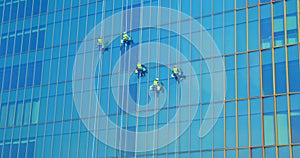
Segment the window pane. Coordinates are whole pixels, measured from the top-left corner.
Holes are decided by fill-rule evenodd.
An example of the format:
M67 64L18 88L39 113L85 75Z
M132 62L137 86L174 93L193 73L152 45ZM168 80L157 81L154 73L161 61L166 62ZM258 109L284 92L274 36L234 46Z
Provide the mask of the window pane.
M238 98L247 98L248 96L248 79L247 62L246 54L239 54L241 55L237 55L237 73L238 77L237 82L238 80Z
M7 126L13 126L14 124L15 113L16 105L15 104L11 104L10 106L9 104L9 112L8 116L10 117L8 117Z
M212 11L211 8L212 10L212 1L204 1L202 0L202 8L206 8L204 9L202 9L202 14L203 16L207 15L211 15Z
M223 4L224 2L223 1L215 0L214 1L213 3L214 13L218 13L223 11ZM194 1L196 0L192 0L192 2Z
M224 152L222 151L215 151L214 153L214 157L217 158L223 158L224 156Z
M248 101L239 101L238 104L238 123L239 141L239 146L248 146Z
M252 151L252 157L255 158L262 158L262 149L260 148L253 148Z
M235 49L234 44L235 46L234 39L234 33L235 35L234 26L234 12L227 12L229 13L225 13L225 26L224 35L226 38L226 40L224 42L224 50L225 54L233 54L234 52L234 47ZM225 2L229 2L231 1L227 1Z
M35 101L33 102L32 113L32 121L31 119L32 123L38 123L39 111L40 102L39 101ZM62 105L57 105L60 106L64 106Z
M201 10L199 9L201 5L201 0L193 0L192 3L192 13L191 11L192 17L194 17L195 18L200 16L200 14ZM161 1L164 2L166 1Z
M290 91L293 92L299 92L300 90L300 84L299 80L300 76L300 63L299 58L298 45L294 46L292 46L288 47L288 55L289 77Z
M246 49L246 11L244 10L240 10L236 12L236 19L237 23L236 28L236 34L237 50L235 51L240 52L244 52Z
M279 158L286 158L284 157L289 158L290 156L289 146L285 147L279 147L279 152L278 150L279 154Z
M236 0L236 8L244 8L246 4L246 0Z
M264 139L265 145L273 145L275 142L275 136L274 119L274 102L273 97L269 97L264 99L263 98L264 103L263 108L264 106Z
M235 150L227 150L226 153L226 157L231 158L235 158L236 157L236 153Z
M293 146L293 158L299 158L300 156L300 146Z
M30 103L25 103L24 106L25 106L24 109L24 119L23 122L24 120L23 124L25 125L30 123Z
M263 84L263 95L268 95L273 94L273 79L272 62L272 54L271 50L267 50L262 52L262 68L263 74L262 72Z
M279 49L275 49L275 61L276 79L276 93L286 93L286 63L285 48L277 48Z
M249 6L253 5L258 4L258 0L248 0L248 4Z
M254 53L249 53L249 63L250 71L249 69L250 77L250 96L259 96L260 94L260 57L259 52L252 52Z
M20 104L17 104L17 110L15 116L16 114L16 123L14 124L19 125L23 124L22 123L22 116L23 116L22 114L23 110L22 112L23 108L22 103L18 103Z
M224 1L225 3L225 8L226 12L228 10L233 10L234 8L234 0L227 0L229 1Z
M247 149L241 149L243 150L239 150L239 157L245 158L249 158L249 150Z
M1 114L0 127L5 127L6 126L6 122L7 114L6 116L7 112L7 106L1 105Z
M206 152L202 152L202 157L205 158L203 157L207 158L211 158L212 156L212 155L211 151L204 151Z
M277 100L277 122L278 140L278 144L288 144L289 140L288 131L288 109L287 100L286 96L281 96L276 98Z
M283 17L284 12L283 5L284 7L283 2L277 2L279 3L275 3L273 8L274 10L274 41L275 39L274 44L276 46L280 46L285 44L284 33L284 15Z
M230 102L226 104L226 147L229 148L235 148L236 146L235 140L236 140L236 108L235 102Z
M297 18L298 20L297 13L297 1L293 0L288 0L286 1L287 15L286 19L287 31L288 36L287 43L290 44L297 43L298 41L298 31Z
M223 117L219 117L216 123L213 128L214 136L214 149L219 149L224 148L224 133L223 135L224 131L224 119ZM224 116L223 111L222 114L219 116Z
M300 95L298 94L296 95L292 95L290 96L291 112L291 120L292 136L292 142L295 143L299 143L300 141L300 126L299 122L300 118Z
M259 47L259 37L258 28L259 30L258 21L258 8L256 7L252 7L254 8L249 8L248 13L248 39L249 45L248 43L249 50L257 50Z
M261 11L260 15L261 21L260 25L261 43L261 47L264 48L270 48L272 45L272 30L269 28L273 28L271 26L271 12L270 5L268 4L266 5L262 5L260 11Z
M265 158L275 158L276 156L276 151L274 147L270 148L266 148L265 151Z
M262 125L261 110L261 106L260 99L251 99L250 104L250 108L251 132L251 140L252 146L261 146L262 142Z
M226 57L226 98L227 100L234 99L235 97L235 77L234 60L235 60L234 56L230 56Z

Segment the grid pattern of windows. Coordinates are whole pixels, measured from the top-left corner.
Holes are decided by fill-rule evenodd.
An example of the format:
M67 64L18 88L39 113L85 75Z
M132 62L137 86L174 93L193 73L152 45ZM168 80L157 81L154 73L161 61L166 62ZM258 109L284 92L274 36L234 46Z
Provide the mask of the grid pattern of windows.
M0 0L0 131L0 157L125 157L191 157L214 158L236 157L251 158L300 158L300 45L300 1L296 0L121 0ZM76 52L83 41L93 43L100 35L95 33L92 38L84 38L94 27L105 19L121 11L146 6L166 7L180 11L199 21L213 38L224 60L226 78L223 82L227 86L219 91L225 91L225 100L217 100L225 105L219 118L210 118L204 117L210 106L215 104L210 101L211 95L208 91L217 79L220 70L209 71L208 64L219 64L213 61L219 57L213 53L207 58L203 58L192 44L186 39L174 32L156 28L143 28L132 30L132 18L139 18L140 23L160 19L158 14L125 15L120 23L134 40L134 44L128 48L141 44L156 42L166 44L178 50L189 60L199 79L200 93L196 95L201 99L198 105L180 105L177 101L181 94L176 90L180 87L170 78L172 70L158 63L146 63L149 72L137 82L133 72L130 78L129 92L132 99L142 105L150 103L148 88L157 75L166 88L167 100L162 109L151 107L144 111L135 111L141 114L156 111L155 115L143 118L132 116L119 108L112 91L121 87L110 87L110 80L118 75L113 72L114 66L126 51L120 49L119 38L108 44L108 50L101 55L102 63L97 65L97 70L92 76L96 84L82 89L86 91L96 90L98 97L106 115L110 120L122 128L130 131L149 132L165 125L178 113L183 116L185 109L194 106L199 107L195 117L187 130L176 140L161 148L145 152L127 152L112 148L93 136L81 120L88 120L92 122L94 118L81 118L75 108L72 87L73 82L84 82L87 78L76 81L72 80L73 71L81 68L74 68ZM199 138L199 130L203 121L217 119L216 124L205 137ZM126 136L119 133L116 146L123 146ZM152 140L147 140L144 145L133 141L133 145L156 147ZM105 128L107 141L112 137L109 133L115 129ZM176 63L179 67L184 66L183 60L178 57ZM166 137L157 133L156 139L164 140ZM189 28L182 28L187 35L192 33ZM143 54L150 56L150 46ZM202 40L197 42L201 45L208 44ZM183 23L191 19L186 19L176 23ZM183 124L188 120L183 120L177 124ZM164 57L161 52L156 58ZM129 101L125 98L121 98L124 103ZM96 49L85 54L95 53ZM129 63L123 63L123 66L128 67Z

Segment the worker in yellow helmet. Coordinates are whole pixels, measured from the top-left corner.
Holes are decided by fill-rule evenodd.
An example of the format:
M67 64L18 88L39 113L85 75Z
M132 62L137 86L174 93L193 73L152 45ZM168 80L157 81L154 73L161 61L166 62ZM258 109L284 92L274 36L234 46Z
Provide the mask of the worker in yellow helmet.
M180 70L176 67L178 66L174 65L173 68L171 77L176 79L177 81L179 76L179 72Z
M122 37L123 41L125 41L129 40L129 37L126 32L123 32L123 36Z
M184 79L185 79L185 77L180 69L175 65L174 64L172 71L172 75L171 76L173 79L174 77L177 82L178 82Z
M125 45L126 46L127 45L131 45L129 44L133 43L133 41L129 35L125 32L122 33L121 43L121 47Z
M97 40L97 44L100 52L101 49L104 49L103 39L101 35Z
M153 85L150 86L150 89L151 91L156 90L158 93L161 89L161 85L159 81L159 78L157 78L153 81Z
M147 71L146 67L139 62L138 63L136 67L135 72L137 75L138 73L138 78L141 77L145 76L145 74Z

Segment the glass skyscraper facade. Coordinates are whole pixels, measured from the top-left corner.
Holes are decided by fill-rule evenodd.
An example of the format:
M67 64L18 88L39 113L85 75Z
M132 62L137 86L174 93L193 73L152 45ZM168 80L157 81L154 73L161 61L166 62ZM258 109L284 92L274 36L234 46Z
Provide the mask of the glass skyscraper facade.
M294 0L0 0L0 158L12 158L51 157L55 158L110 157L161 157L242 158L300 158L300 30L300 0ZM170 76L174 64L181 68L185 78L178 83ZM154 79L159 77L164 89L159 95L148 90ZM134 71L136 65L139 61L146 66L148 71L145 76L138 79ZM121 35L124 31L135 41L130 45L120 46ZM101 35L107 49L99 50L96 44ZM97 98L95 103L93 97Z

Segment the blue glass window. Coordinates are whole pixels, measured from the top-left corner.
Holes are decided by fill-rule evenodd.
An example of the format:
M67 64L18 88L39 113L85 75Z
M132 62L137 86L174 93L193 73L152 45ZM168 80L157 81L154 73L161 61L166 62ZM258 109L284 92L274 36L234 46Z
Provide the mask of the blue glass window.
M1 118L0 123L0 127L5 127L6 126L6 122L7 114L8 106L3 104L1 106L1 111L0 115L1 113L0 118Z
M201 5L201 0L195 0L191 1L192 3L192 9L191 14L193 18L199 18L199 17L201 14L201 10L199 9ZM164 2L163 0L162 2Z
M44 48L45 36L45 31L43 30L39 32L38 37L38 41L37 48L39 49Z
M23 1L19 3L18 13L18 17L19 19L24 18L25 14L24 12L25 10L25 1Z
M258 0L248 0L248 6L250 6L258 4Z
M292 46L288 47L288 57L289 75L289 79L290 91L293 92L299 92L300 90L300 84L299 80L300 76L300 64L299 58L298 45L294 45L296 46Z
M214 9L214 13L218 13L223 11L223 4L224 2L223 1L215 0L214 0L213 5Z
M3 12L4 17L3 18L3 22L9 21L10 17L10 11L11 5L5 5L4 10L4 14Z
M224 157L224 151L215 151L214 153L214 157L217 157L215 158L219 157L222 158L220 157Z
M266 5L262 5L260 9L260 16L261 20L260 25L261 45L262 48L270 48L272 45L272 37L271 16L271 12L270 5L268 4Z
M249 156L249 150L247 149L240 149L239 152L239 157L248 158L249 158L250 154Z
M262 149L260 148L253 148L252 151L252 157L255 158L253 157L258 158L262 158Z
M283 6L284 8L283 2L284 1L276 3L275 3L273 8L274 12L274 44L276 46L280 46L285 44L284 29L284 11Z
M234 56L230 56L226 57L226 98L227 100L234 99L235 97L235 68L234 70L235 61L234 63L235 59Z
M274 102L273 97L263 98L264 115L264 139L265 145L274 145L275 143L275 132L274 115Z
M285 147L279 147L278 151L279 149L278 153L279 152L278 158L279 156L280 158L283 157L290 157L290 153L289 146Z
M2 91L2 89L3 77L4 73L3 68L0 68L0 91Z
M259 52L253 52L248 54L249 56L249 65L250 83L250 96L260 96L260 56Z
M33 11L33 15L38 14L40 11L41 0L34 0Z
M223 50L224 46L223 44L224 42L223 38L224 40L223 31L224 31L223 26L223 15L221 14L217 14L219 15L215 15L213 21L214 19L214 25L213 38L221 54L224 54Z
M300 95L298 94L296 95L291 95L290 98L291 114L291 121L292 137L292 143L299 143L300 141L300 126L299 122L300 116Z
M236 144L236 113L236 107L235 102L228 102L226 105L226 147L229 148L235 148Z
M211 151L205 151L203 152L202 153L202 157L208 158L212 157L212 155Z
M265 151L265 158L272 158L276 157L276 151L274 147L269 147L271 148L266 148Z
M234 0L227 0L229 1L225 1L225 11L232 10L234 9Z
M277 48L279 49L275 49L275 67L276 73L275 71L276 77L276 93L286 93L286 60L285 48Z
M297 158L300 157L300 146L293 146L293 158Z
M42 0L41 5L41 13L47 12L48 0Z
M234 48L235 50L234 44L235 46L234 39L234 12L229 12L225 13L225 21L224 32L224 36L226 40L224 42L224 50L225 54L234 54ZM228 2L230 1L225 1Z
M26 3L26 17L29 16L33 15L32 14L32 12L33 0L27 0Z
M230 158L228 157L232 158L235 158L236 157L236 153L235 150L227 150L226 153L226 157Z
M246 0L237 0L236 3L236 8L244 8L246 5Z
M260 0L260 3L263 3L270 2L270 0Z
M259 36L258 15L258 7L248 8L248 43L249 41L248 48L250 50L257 50L259 47Z
M239 134L238 136L239 144L240 148L242 146L248 146L248 114L248 102L247 100L245 101L238 101L238 129Z
M190 6L190 2L187 3L186 1L181 1L181 11L186 14L189 15L190 15L191 7Z
M3 14L2 9L3 11L3 6L0 6L0 11L1 9L0 14L0 18L1 16L0 21L2 21ZM1 154L1 153L0 152L0 154Z
M247 98L248 96L248 78L247 63L247 58L246 54L240 54L238 55L237 56L237 73L238 91L238 98Z
M4 56L6 53L7 40L7 36L6 34L6 39L5 37L4 39L5 35L3 35L1 41L0 45L1 43L0 47L0 56Z
M287 43L290 44L297 43L298 41L298 27L297 23L298 19L297 12L297 1L293 0L287 0L286 3L286 9L287 15L286 19L287 31Z
M250 102L250 115L251 133L251 140L252 146L261 146L262 142L262 123L261 110L261 106L260 99L251 99Z
M212 1L208 1L202 0L202 9L203 7L202 12L202 16L209 15L211 15L212 11Z
M214 126L213 133L214 131L214 137L213 141L214 149L219 149L224 148L224 133L223 135L224 129L224 119L223 115L224 117L223 111L222 111L219 118L217 118L217 121L215 125ZM218 153L222 155L224 154L222 153Z
M202 136L201 142L202 144L206 144L205 146L203 145L201 147L202 150L208 150L213 148L213 133L211 130L208 134L203 137ZM211 106L213 105L206 104L202 105L202 119L206 119L202 121L209 121L207 122L212 121L210 120L214 118L208 117L210 118L205 117L207 118L204 117L206 113L209 106Z
M273 79L272 62L272 54L271 50L264 50L266 51L262 51L262 72L263 88L263 95L268 95L273 94Z
M286 96L280 96L276 98L277 108L277 122L278 140L278 144L288 144L289 140L289 136L288 131L289 131L288 126L288 109L287 100Z
M4 79L3 86L3 90L8 90L10 88L11 74L11 67L9 67L5 69L5 71L4 76L5 74Z

